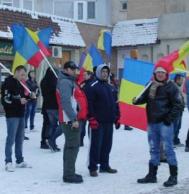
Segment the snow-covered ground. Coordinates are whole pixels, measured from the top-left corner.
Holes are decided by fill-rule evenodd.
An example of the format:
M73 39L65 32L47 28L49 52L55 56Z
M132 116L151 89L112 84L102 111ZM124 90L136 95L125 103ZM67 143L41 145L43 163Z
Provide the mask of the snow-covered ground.
M77 185L71 184L66 184L62 182L62 152L56 153L52 153L48 150L43 150L39 149L40 141L42 118L40 114L37 114L36 121L36 130L38 131L27 134L31 140L24 142L24 152L25 160L34 167L31 169L16 169L16 171L11 173L5 172L4 167L4 150L6 131L5 118L0 116L0 194L68 194L130 194L165 193L189 193L189 189L184 192L182 188L186 188L185 185L188 185L189 175L189 153L184 152L184 148L178 148L175 150L177 155L179 166L179 184L173 189L169 189L163 188L162 183L168 178L169 173L167 164L161 164L158 173L158 184L153 184L141 185L136 183L137 178L141 178L146 174L147 170L149 155L148 150L147 137L145 132L136 129L132 131L116 130L114 134L114 139L113 148L111 154L111 166L118 169L118 174L111 175L109 174L99 174L99 177L95 178L90 177L87 169L88 147L88 138L85 139L85 147L81 148L77 160L77 173L83 174L84 182L85 183ZM180 135L182 141L184 144L188 128L188 121L189 115L186 110L183 117L183 123ZM59 147L63 148L64 138L62 135L58 140Z

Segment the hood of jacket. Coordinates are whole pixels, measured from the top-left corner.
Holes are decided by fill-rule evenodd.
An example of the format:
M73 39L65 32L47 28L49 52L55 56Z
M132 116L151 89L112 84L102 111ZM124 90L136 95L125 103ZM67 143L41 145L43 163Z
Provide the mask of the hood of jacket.
M100 80L102 80L101 73L102 69L106 67L108 70L110 75L110 69L106 64L102 64L98 66L97 65L96 73L96 77Z

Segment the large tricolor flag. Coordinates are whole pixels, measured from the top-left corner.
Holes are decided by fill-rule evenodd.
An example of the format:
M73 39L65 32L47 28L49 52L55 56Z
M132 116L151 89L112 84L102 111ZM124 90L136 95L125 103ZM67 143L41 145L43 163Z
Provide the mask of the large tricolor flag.
M120 118L120 123L144 130L147 130L147 122L145 105L133 105L132 102L133 98L138 96L145 87L152 77L154 66L152 63L145 62L133 59L126 58L124 64L124 70L122 79L121 84L119 98L119 104L121 117Z
M30 64L31 65L35 67L38 67L45 56L50 56L50 53L46 47L48 46L50 37L51 35L52 29L50 28L43 29L43 30L38 32L34 32L30 29L26 28L22 25L18 24L13 24L11 28L13 34L13 38L15 54L12 71L14 72L15 68L20 65Z
M106 30L101 30L100 33L98 41L98 48L105 51L108 56L110 56L112 51L112 35L110 31Z

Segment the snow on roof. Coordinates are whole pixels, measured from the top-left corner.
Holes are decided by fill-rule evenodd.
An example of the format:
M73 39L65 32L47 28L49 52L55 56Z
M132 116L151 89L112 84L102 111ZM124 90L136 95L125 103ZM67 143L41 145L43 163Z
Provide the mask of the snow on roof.
M85 43L76 24L75 22L71 21L69 22L61 19L55 18L53 16L52 21L58 24L61 30L58 34L59 35L53 35L53 36L50 41L50 43L54 44L58 44L61 43L65 45L72 45L81 47L85 47Z
M153 44L157 42L157 34L158 22L158 18L155 18L151 19L143 19L126 21L118 22L113 29L112 35L113 34L112 46L117 46L115 47L124 46L129 46L140 45Z
M44 18L48 18L51 20L51 24L55 24L59 26L60 30L60 31L54 33L50 40L50 44L65 45L70 46L85 47L85 43L76 24L73 20L70 19L52 15L42 13L34 12L27 10L22 9L13 7L5 6L0 5L0 10L9 11L10 13L12 12L26 14L30 16L31 18L31 24L33 21L32 19L38 20L42 20ZM10 28L7 24L7 26L5 26L5 30L7 27L7 31L4 31L0 30L0 37L3 38L12 39L13 37L11 30L10 32ZM12 22L11 20L11 24L17 22L13 20ZM24 20L24 18L22 15L22 19ZM22 22L24 21L19 21Z

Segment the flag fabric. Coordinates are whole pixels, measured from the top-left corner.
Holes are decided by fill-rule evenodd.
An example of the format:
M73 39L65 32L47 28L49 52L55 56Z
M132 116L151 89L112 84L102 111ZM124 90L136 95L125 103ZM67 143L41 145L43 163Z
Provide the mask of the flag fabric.
M47 48L46 47L48 44L52 30L50 28L42 30L43 31L38 32L34 32L29 29L24 27L23 25L17 24L13 24L11 28L11 30L13 34L13 39L15 54L12 71L14 72L15 68L20 65L30 64L31 65L37 68L40 64L44 57L43 56L41 52L42 51L46 57L50 55ZM40 39L43 35L45 36L41 39Z
M138 128L138 129L147 130L147 121L145 105L137 105L137 106L132 104L132 98L137 97L151 79L152 77L154 66L152 63L145 62L133 59L126 58L128 59L125 59L123 76L122 78L119 97L120 117L120 123L126 125Z
M108 56L110 56L112 51L112 35L110 31L106 30L101 30L100 33L98 41L98 48L105 51Z
M182 45L179 50L174 51L168 55L164 57L163 57L157 61L156 66L157 68L160 64L162 66L163 63L163 67L169 71L169 73L182 72L186 70L186 65L184 61L184 60L189 54L189 41L188 41Z
M88 71L93 72L93 68L99 65L104 63L102 58L98 50L95 46L95 45L92 44L88 50L87 54L83 63L83 66L81 66L85 69L84 70Z

